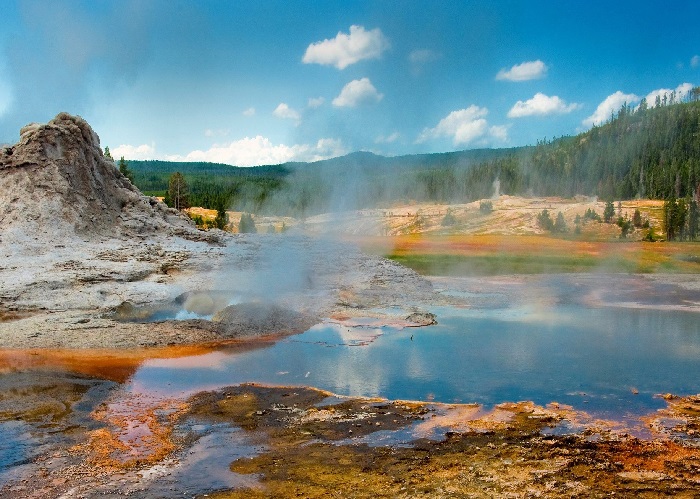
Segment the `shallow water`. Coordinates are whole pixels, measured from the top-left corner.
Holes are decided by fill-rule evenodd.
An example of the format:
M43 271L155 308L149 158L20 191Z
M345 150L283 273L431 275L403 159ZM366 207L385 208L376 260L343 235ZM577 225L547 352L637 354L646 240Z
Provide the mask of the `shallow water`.
M642 437L645 431L639 417L666 405L657 393L684 395L700 393L700 313L691 311L700 301L699 292L683 291L637 278L549 276L540 281L510 280L446 282L442 295L454 305L430 308L440 323L430 327L410 328L383 325L376 319L324 323L275 343L233 346L212 351L197 349L158 354L165 358L153 358L153 352L119 360L108 355L56 357L31 352L3 354L3 390L20 402L25 401L27 415L36 407L49 414L62 414L68 407L67 418L22 421L10 410L0 420L0 485L37 473L36 457L73 442L63 433L74 427L93 428L103 424L89 418L95 406L107 399L107 417L123 416L136 422L151 408L165 409L194 393L247 382L311 386L342 395L457 403L478 403L488 407L503 402L529 400L541 405L557 401L601 419L613 420ZM200 434L184 424L175 431L196 433L201 439L181 457L179 468L157 464L138 482L157 495L184 486L193 494L244 484L248 478L229 473L228 463L241 455L250 455L260 451L233 427L204 425ZM399 432L379 432L363 441L371 445L405 445L415 437L411 427ZM123 439L133 438L132 449L138 451L138 437L151 435L143 425L128 426ZM578 432L583 427L572 421L552 430L559 433ZM30 398L45 386L53 387L48 408L43 410L48 394ZM400 316L404 308L397 305L378 312ZM113 378L119 385L90 379ZM82 373L90 378L73 378L72 372ZM86 392L80 385L97 383ZM216 475L216 481L198 476Z
M38 453L38 446L34 444L30 432L32 427L21 421L5 421L0 423L0 483L8 479L12 476L11 469L17 467L30 463L32 458Z
M664 405L663 400L653 395L668 392L681 395L698 393L700 386L700 325L697 314L687 312L617 308L593 308L572 304L563 304L543 310L530 306L496 309L461 309L449 307L432 309L438 316L439 325L421 328L364 327L354 328L333 324L323 324L264 349L241 353L214 352L200 356L146 361L130 379L128 390L170 397L251 381L272 384L308 385L349 396L378 396L390 399L424 400L492 405L506 401L531 400L542 405L553 401L571 405L594 416L619 420L634 419Z

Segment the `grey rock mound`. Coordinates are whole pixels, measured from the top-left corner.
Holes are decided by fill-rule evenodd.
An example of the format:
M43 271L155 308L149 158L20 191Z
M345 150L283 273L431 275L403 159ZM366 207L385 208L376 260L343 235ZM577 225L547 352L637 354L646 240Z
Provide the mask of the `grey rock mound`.
M220 324L227 337L239 337L258 336L272 334L290 334L301 333L321 321L317 318L282 307L275 304L248 302L227 307L213 316L213 322Z
M410 322L418 326L422 326L437 325L437 319L435 314L428 312L415 312L406 317L406 321Z
M188 219L153 198L146 197L119 172L114 162L104 157L97 134L84 119L62 112L47 124L30 124L21 129L19 143L0 149L0 236L3 242L44 239L54 242L77 236L87 239L95 237L121 237L158 232L198 239L202 238Z

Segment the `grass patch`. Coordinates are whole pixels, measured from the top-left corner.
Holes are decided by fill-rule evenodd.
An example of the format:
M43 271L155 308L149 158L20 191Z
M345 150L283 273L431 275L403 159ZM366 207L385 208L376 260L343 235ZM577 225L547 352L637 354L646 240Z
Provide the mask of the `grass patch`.
M604 272L613 273L700 273L700 243L651 243L621 240L607 241L589 241L564 239L543 236L468 235L410 235L385 238L367 238L357 241L365 251L384 256L426 275L482 276L516 274L571 273Z
M599 263L594 257L572 257L564 255L535 255L513 254L491 255L475 255L471 256L436 254L404 254L402 255L388 255L389 258L417 271L421 274L443 276L451 275L470 276L484 276L504 274L531 274L588 272L593 270Z

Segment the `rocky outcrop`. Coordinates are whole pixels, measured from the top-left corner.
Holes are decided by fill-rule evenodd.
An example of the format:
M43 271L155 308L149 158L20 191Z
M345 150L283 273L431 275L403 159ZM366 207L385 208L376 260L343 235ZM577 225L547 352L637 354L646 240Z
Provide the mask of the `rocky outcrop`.
M21 129L19 143L0 149L0 241L4 243L28 240L44 240L55 243L78 236L83 239L104 238L121 238L142 234L164 233L193 238L202 238L188 219L153 198L145 196L119 172L114 162L104 157L97 135L86 121L79 117L62 112L46 125L30 124Z

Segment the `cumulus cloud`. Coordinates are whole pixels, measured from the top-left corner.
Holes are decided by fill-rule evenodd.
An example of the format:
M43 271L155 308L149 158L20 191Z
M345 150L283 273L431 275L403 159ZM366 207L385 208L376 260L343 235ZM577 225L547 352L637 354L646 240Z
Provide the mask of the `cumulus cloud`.
M686 97L693 87L692 83L681 83L675 90L671 89L663 88L654 90L647 95L646 99L648 106L652 107L655 106L656 98L659 97L663 101L665 95L669 99L675 92L675 99L680 100Z
M309 98L308 101L308 107L313 109L317 108L321 106L325 103L325 98L323 97L319 97L315 98Z
M345 85L338 96L331 103L337 107L355 107L361 104L367 104L381 101L383 94L379 93L367 77L361 79L352 81Z
M497 140L501 142L508 142L508 126L504 125L499 125L490 127L489 132L490 136Z
M595 125L600 125L609 119L613 113L617 112L625 103L630 104L640 101L640 97L634 94L626 94L618 90L604 99L598 106L592 115L583 120L582 125L589 127Z
M375 140L375 143L379 144L386 143L392 143L399 139L401 137L400 136L399 132L394 132L387 136L382 135L378 136Z
M364 59L377 59L389 46L389 42L378 27L367 32L362 26L352 25L349 34L338 32L335 38L312 43L308 46L302 59L303 63L309 64L314 63L324 65L332 65L341 70Z
M695 55L691 58L690 63L691 67L696 68L700 67L700 55Z
M250 107L245 110L241 113L245 116L248 117L254 116L256 114L256 110L254 107Z
M117 159L122 157L133 160L145 160L156 159L156 155L155 144L144 144L136 146L125 144L120 145L110 150L110 153L112 157Z
M496 76L496 80L504 80L516 82L543 78L546 74L548 67L540 60L535 60L521 63L513 66L509 69L504 68L499 71Z
M473 105L464 109L453 111L439 122L434 128L425 128L419 136L416 142L421 143L431 139L450 137L455 145L467 145L475 142L478 140L480 144L485 144L490 139L507 140L507 128L502 126L489 127L485 117L488 113L488 109Z
M173 155L163 158L172 161L199 161L216 162L240 166L252 166L283 163L289 161L316 161L342 155L347 152L339 139L322 138L315 144L299 144L289 145L272 143L268 138L259 135L254 137L248 137L226 144L214 145L207 150L196 150L184 155Z
M297 121L302 117L299 112L291 108L285 103L280 103L274 111L273 110L273 115L279 118L284 119L289 119Z
M569 113L581 107L581 105L576 103L568 104L558 96L548 96L539 92L532 98L525 101L517 101L513 107L509 111L507 116L511 118L517 118L529 116L544 116L554 114L564 114Z

